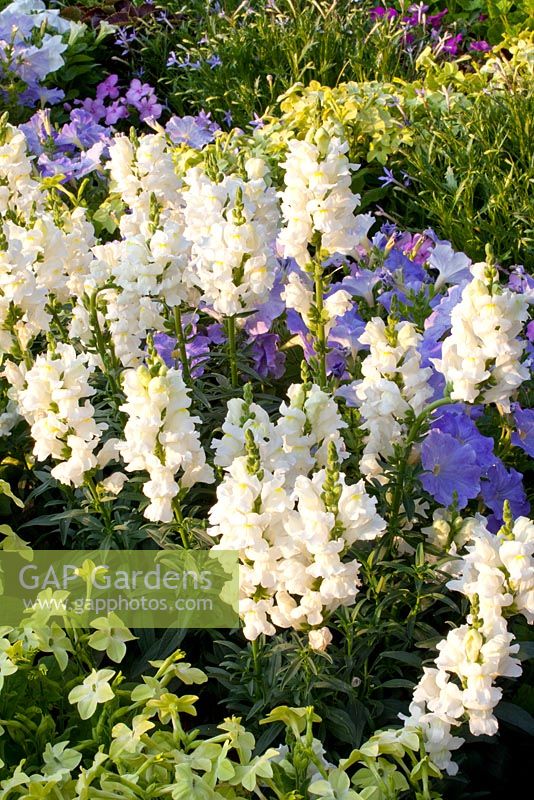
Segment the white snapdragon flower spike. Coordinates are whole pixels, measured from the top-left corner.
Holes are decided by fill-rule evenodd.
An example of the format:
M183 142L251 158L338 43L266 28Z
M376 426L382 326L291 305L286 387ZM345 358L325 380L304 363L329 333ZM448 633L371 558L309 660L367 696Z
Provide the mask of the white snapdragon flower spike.
M255 310L267 300L278 271L275 243L279 219L278 203L275 190L270 186L267 165L260 159L254 158L245 163L246 179L236 175L225 176L221 183L213 182L199 166L187 170L185 178L188 188L183 192L185 225L184 236L191 244L191 275L205 302L221 315L231 317L244 311Z
M187 488L198 482L209 483L214 480L213 470L207 463L195 426L200 420L189 413L191 401L180 371L174 369L166 370L161 364L158 374L153 374L144 366L123 372L123 383L126 401L120 408L128 417L124 431L124 441L118 444L117 448L126 464L126 471L147 471L150 479L143 485L143 492L151 501L143 513L151 521L170 522L173 518L173 501L182 487Z
M279 254L286 258L294 258L299 266L303 268L311 261L308 247L316 236L320 235L322 251L328 254L340 253L347 254L353 253L367 231L366 227L358 224L358 218L354 214L361 198L350 190L352 168L358 168L350 164L345 154L348 150L348 143L336 136L329 136L323 128L315 133L313 141L292 139L289 143L286 160L281 164L285 171L285 188L281 194L284 225L278 237Z
M358 592L360 564L355 559L345 560L349 549L355 542L373 539L384 532L386 523L376 512L376 501L366 494L362 481L355 486L345 484L345 476L336 469L335 445L330 442L327 468L309 478L302 474L296 477L293 492L287 489L283 470L269 471L262 466L260 451L254 439L253 428L246 432L246 455L235 458L217 492L217 501L210 511L208 534L219 541L214 548L238 550L240 557L240 613L243 619L245 637L254 640L262 633L273 636L277 628L316 629L310 632L310 644L318 650L326 648L331 636L324 623L328 615L343 605L352 605Z
M341 460L347 456L346 449L340 432L347 424L342 420L335 399L314 384L292 384L288 390L288 402L283 402L279 408L280 416L276 423L272 422L263 408L257 404L240 398L234 398L228 401L228 412L222 427L223 436L212 441L211 445L215 452L215 464L228 468L235 459L244 455L246 431L251 430L255 442L259 450L261 461L270 472L283 474L285 488L292 489L298 476L307 474L315 467L325 467L329 443L333 442Z
M534 620L532 602L534 598L534 523L521 516L512 526L510 518L497 535L491 534L485 527L483 518L479 517L471 526L471 538L456 577L447 584L448 588L458 591L470 599L472 611L465 624L453 630L437 645L438 655L433 668L425 668L423 676L414 691L409 717L405 719L405 726L422 726L425 743L434 763L454 775L457 769L449 753L463 742L450 735L451 728L466 720L473 735L495 735L499 724L493 713L502 696L502 690L494 684L499 677L518 677L522 671L520 663L514 656L520 648L507 628L506 616L521 612L531 624Z
M484 263L478 263L471 266L472 279L463 289L460 302L451 311L451 333L443 342L441 359L434 359L435 366L452 386L451 399L472 403L480 401L485 404L494 403L501 405L505 411L509 411L510 399L521 383L529 378L529 369L520 362L526 345L517 338L528 315L528 298L501 286L497 283L495 270Z
M364 332L360 337L360 342L369 346L370 352L362 361L362 379L351 384L351 405L358 407L362 418L361 427L366 430L365 445L360 466L362 474L384 480L380 460L392 456L394 443L402 443L407 431L403 421L408 411L412 410L416 415L420 413L432 394L432 388L427 384L432 373L431 368L422 368L419 347L423 338L411 322L401 321L388 329L381 318L373 318L367 324Z
M54 351L38 356L33 367L22 376L13 370L7 371L8 381L12 376L17 382L21 377L23 382L14 388L19 413L31 425L31 434L34 440L34 452L39 461L50 457L59 462L51 471L52 476L63 483L78 486L82 485L86 473L97 466L95 450L100 442L102 432L107 429L106 423L95 423L94 409L88 398L96 394L89 382L92 370L87 364L87 354L77 354L73 346L59 342Z

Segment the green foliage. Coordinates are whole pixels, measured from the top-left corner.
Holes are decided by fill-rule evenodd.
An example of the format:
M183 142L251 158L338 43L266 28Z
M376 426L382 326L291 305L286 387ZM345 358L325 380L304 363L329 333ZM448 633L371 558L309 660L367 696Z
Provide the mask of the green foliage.
M491 241L498 261L502 264L520 263L530 270L534 270L534 210L532 190L534 179L534 156L532 152L534 108L534 92L480 93L474 102L464 107L458 106L435 117L430 126L428 118L415 121L412 132L414 147L404 149L402 156L393 162L410 175L413 184L411 194L404 192L392 204L392 213L410 227L430 225L444 238L451 241L455 249L463 251L476 262L484 259L484 242Z

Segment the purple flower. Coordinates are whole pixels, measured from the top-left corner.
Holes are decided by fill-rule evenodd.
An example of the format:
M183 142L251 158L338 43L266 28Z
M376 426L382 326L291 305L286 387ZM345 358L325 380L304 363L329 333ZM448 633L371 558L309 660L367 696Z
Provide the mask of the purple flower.
M519 447L525 451L529 456L534 457L534 410L530 409L522 409L518 404L513 413L517 431L512 434L511 441L514 446Z
M421 450L421 458L424 471L420 476L420 480L425 490L439 503L445 506L450 506L456 497L459 509L465 508L469 500L477 496L480 490L480 468L477 464L475 452L470 445L463 445L450 435L437 430L432 430L427 436L423 442Z
M114 100L118 98L120 93L118 86L119 78L117 74L111 74L96 87L96 98L100 100L108 99Z
M263 119L255 113L253 119L249 121L249 125L254 129L256 129L261 128L265 126L265 123Z
M211 67L209 68L214 69L217 67L222 65L222 61L218 55L214 54L207 59L206 58L206 63Z
M129 116L128 110L122 98L121 98L111 103L111 105L106 108L105 121L106 125L114 125L121 119L125 119Z
M526 336L529 341L530 342L534 342L534 320L530 321L526 327Z
M340 288L345 289L353 295L364 299L371 307L374 303L373 290L376 284L380 282L381 278L376 271L366 269L355 266L351 268L352 275L346 277L342 280Z
M448 9L446 7L445 9L432 15L427 16L426 21L429 26L434 29L439 28L443 19L448 13Z
M57 137L57 144L61 147L74 147L84 150L89 148L98 143L103 143L108 144L110 131L105 127L95 122L91 114L81 108L72 110L70 117L70 122L63 126Z
M487 41L483 40L479 40L470 42L469 49L476 52L487 52L491 50L491 45Z
M175 57L172 65L176 65L180 68L194 70L198 70L201 68L201 64L200 60L195 61L191 61L190 55L188 53L186 57L183 61L177 61Z
M398 16L399 12L393 7L387 7L377 6L369 11L370 20L374 22L380 19L384 18L389 20L393 19Z
M228 110L224 112L223 119L224 124L228 127L231 127L233 120L232 113Z
M378 178L378 180L382 185L384 187L392 185L400 185L394 176L392 171L385 167L384 166L383 171L384 175Z
M168 122L165 129L174 144L184 143L196 149L201 149L207 144L214 140L216 131L219 130L219 126L214 122L207 119L207 115L194 117L190 116L179 117L174 115Z
M517 264L513 269L510 275L508 285L511 290L526 295L530 303L534 303L534 278L526 272L523 266Z
M464 36L460 33L455 36L447 35L443 41L441 47L442 50L450 55L456 56L458 51L459 46Z
M64 99L65 95L62 89L54 88L49 88L36 84L31 84L19 95L19 101L22 106L34 106L39 105L43 107L47 105L54 105Z
M486 470L496 463L496 457L494 453L494 442L492 438L484 436L480 433L474 421L465 412L460 406L453 406L450 410L444 411L438 419L433 422L432 429L439 430L452 436L463 445L469 445L475 453L476 461L481 470Z
M19 126L26 138L30 150L34 155L39 155L47 150L55 151L55 141L57 137L57 132L52 126L50 119L50 109L44 109L38 111L32 116L28 122Z
M141 83L140 79L134 78L131 82L130 86L125 96L127 102L134 107L139 114L141 121L145 121L148 119L156 119L161 115L163 108L158 102L153 88L148 84Z
M281 378L284 374L286 355L279 350L280 338L277 334L266 333L255 337L252 343L251 352L256 372L263 378L271 376L276 379Z
M130 44L137 40L137 36L135 31L128 33L125 28L119 28L116 35L115 40L116 45L122 48L122 55L127 55L129 52Z
M245 330L252 336L258 336L269 332L275 319L281 316L285 310L285 303L281 298L281 294L283 287L281 279L278 275L269 295L269 299L252 314L247 317L245 324Z
M66 181L75 178L81 178L100 167L101 159L105 146L105 142L98 142L92 146L89 150L82 152L77 156L70 157L66 155L59 154L52 159L45 153L41 154L37 162L44 176L47 177L58 175L64 175Z
M163 360L167 367L174 367L176 359L173 354L177 347L177 341L175 337L172 337L164 333L155 333L153 337L154 346L159 356Z
M502 461L499 460L490 468L481 483L481 494L487 506L494 512L495 518L501 525L503 520L502 515L505 500L509 501L511 510L514 517L528 514L530 509L524 490L521 473L513 469L507 470Z
M422 3L418 4L413 4L409 6L408 11L411 12L410 16L403 17L403 21L407 26L414 27L418 25L423 24L425 20L425 15L429 8L428 5Z

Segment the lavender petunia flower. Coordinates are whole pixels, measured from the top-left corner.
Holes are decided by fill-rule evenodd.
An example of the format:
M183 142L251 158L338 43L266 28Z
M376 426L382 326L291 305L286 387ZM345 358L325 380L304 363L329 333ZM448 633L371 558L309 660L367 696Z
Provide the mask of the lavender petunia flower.
M465 508L469 501L478 495L480 488L480 479L481 471L476 461L476 454L470 445L462 444L449 434L434 429L427 436L423 442L421 450L421 458L424 471L420 476L420 480L425 490L434 497L437 502L445 506L451 505L456 497L459 509Z
M153 339L154 345L157 352L168 368L175 366L175 358L174 353L177 346L177 341L175 337L172 337L164 333L159 332L154 334Z
M286 356L279 350L280 338L277 334L266 333L255 337L252 343L251 352L256 372L263 378L268 378L269 376L278 379L284 375Z
M185 116L183 117L173 116L168 122L165 129L174 144L186 144L195 149L201 149L214 140L216 131L219 130L219 126L214 122L199 115L195 116Z
M534 457L534 409L522 409L517 405L514 409L513 413L514 419L517 429L517 431L512 434L511 441L513 445L522 449L530 456Z
M484 436L480 433L474 421L465 412L461 407L455 407L443 412L439 418L433 422L432 429L451 435L459 442L464 445L469 445L475 453L476 462L482 470L486 470L496 463L496 457L494 453L494 442L492 438Z
M508 500L514 517L528 515L530 507L524 490L521 473L514 469L507 470L503 463L498 458L496 463L490 468L481 483L481 494L486 504L494 513L496 521L502 524L502 517L504 502Z

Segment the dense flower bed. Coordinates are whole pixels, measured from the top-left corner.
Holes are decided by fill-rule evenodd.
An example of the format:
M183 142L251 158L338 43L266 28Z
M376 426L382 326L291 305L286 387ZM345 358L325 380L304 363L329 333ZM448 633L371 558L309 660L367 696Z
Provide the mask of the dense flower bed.
M0 10L1 119L0 124L0 515L1 549L31 561L33 550L232 550L239 557L239 631L131 630L116 613L96 617L80 630L69 611L51 609L66 593L50 585L17 626L0 623L0 798L329 798L333 800L458 797L473 775L477 742L498 742L499 723L532 734L529 676L534 610L534 524L529 520L534 448L532 279L529 171L509 187L515 164L488 166L489 200L482 210L471 186L475 160L464 177L448 162L438 198L427 180L442 167L447 139L429 141L428 134L476 117L484 103L531 103L532 36L519 30L503 31L492 9L486 29L477 3L475 19L421 4L345 9L345 21L377 37L387 34L402 51L402 74L351 76L335 87L286 83L277 106L221 108L215 77L233 37L276 24L291 38L296 17L271 2L214 9L205 41L187 49L185 32L199 23L183 9L142 4L59 4L17 0ZM146 76L151 48L166 29L181 31L183 42L164 41L166 74L155 87ZM179 115L168 83L176 69L194 82L172 88L186 104ZM319 1L313 13L323 19L313 42L326 42L332 19ZM505 230L496 229L513 193L522 205ZM528 141L514 137L511 119L505 141L527 161ZM105 60L112 41L125 47L115 71ZM521 27L520 9L510 9L510 20ZM430 218L417 231L413 214Z

